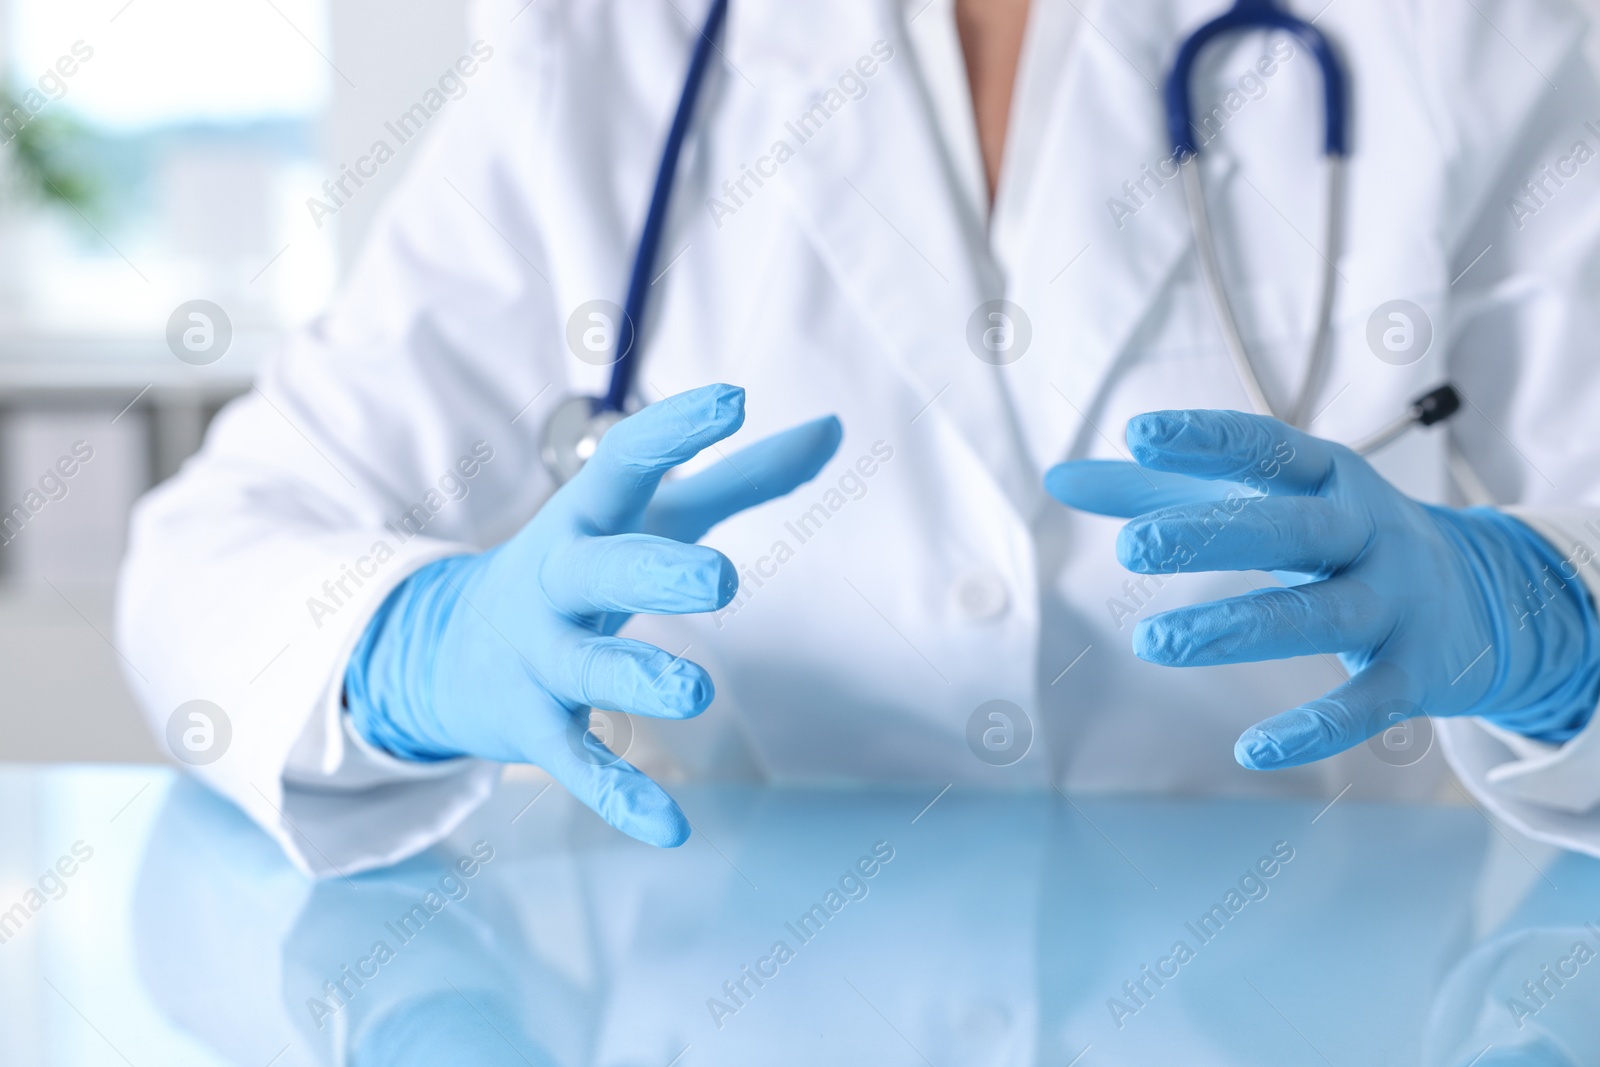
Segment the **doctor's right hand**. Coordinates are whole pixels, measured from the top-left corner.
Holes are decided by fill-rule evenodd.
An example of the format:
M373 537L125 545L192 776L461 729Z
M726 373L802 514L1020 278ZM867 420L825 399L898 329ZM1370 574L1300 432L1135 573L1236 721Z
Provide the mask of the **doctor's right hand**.
M834 454L842 434L837 418L826 417L768 437L696 475L662 484L665 473L738 430L744 421L744 390L711 384L652 405L612 426L580 473L555 493L519 533L492 550L435 561L412 574L390 594L369 624L346 666L345 697L355 728L369 743L405 759L432 760L463 756L539 765L615 828L649 844L674 847L687 840L691 828L677 805L656 783L605 748L587 727L589 707L669 719L687 719L705 710L713 698L713 683L704 668L645 643L614 636L631 613L682 614L717 610L730 602L739 585L734 566L719 551L694 544L711 527L740 511L783 495L814 477Z

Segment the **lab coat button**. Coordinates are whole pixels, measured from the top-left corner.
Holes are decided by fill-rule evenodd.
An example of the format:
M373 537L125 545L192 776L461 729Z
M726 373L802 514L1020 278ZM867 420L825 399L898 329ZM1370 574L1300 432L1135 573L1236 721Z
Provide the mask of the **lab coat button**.
M991 620L1005 613L1010 603L1009 591L1003 579L993 571L985 570L965 575L958 584L956 591L957 604L965 617L974 622Z

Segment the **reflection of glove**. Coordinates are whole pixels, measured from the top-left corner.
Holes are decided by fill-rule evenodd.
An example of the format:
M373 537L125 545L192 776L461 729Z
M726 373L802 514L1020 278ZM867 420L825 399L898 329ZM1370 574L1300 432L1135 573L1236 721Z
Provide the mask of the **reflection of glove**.
M1577 1067L1577 1061L1571 1058L1547 1036L1539 1035L1515 1046L1495 1046L1464 1064L1463 1067Z
M1254 726L1239 739L1234 755L1247 768L1273 770L1331 756L1411 715L1479 715L1508 728L1552 742L1571 738L1587 722L1600 695L1600 622L1577 570L1521 522L1488 508L1453 509L1420 504L1395 489L1354 452L1263 417L1226 411L1166 411L1137 416L1128 425L1127 441L1137 464L1076 460L1049 471L1045 486L1057 499L1086 511L1135 519L1121 530L1116 549L1124 567L1146 574L1220 570L1272 570L1292 586L1169 611L1140 622L1133 635L1135 653L1154 664L1196 666L1336 653L1353 677L1323 697Z
M720 552L691 543L730 515L790 491L815 475L836 450L842 430L832 416L771 436L692 478L660 484L665 472L735 432L744 422L744 390L715 384L672 397L616 424L603 438L591 461L510 540L484 553L442 559L415 572L389 596L366 630L347 666L344 691L357 730L374 744L407 758L434 759L459 755L538 764L615 827L643 841L669 847L686 841L690 829L680 810L654 782L604 749L587 729L588 706L669 719L696 716L712 702L713 684L702 667L644 643L612 636L631 613L674 614L713 611L729 603L738 586L734 567Z
M1535 905L1543 890L1536 890L1510 922L1513 928L1471 948L1441 979L1427 1017L1419 1063L1426 1067L1576 1067L1600 1063L1600 992L1591 981L1586 961L1593 959L1595 936L1583 926L1540 926L1515 928L1531 911L1548 919L1552 911L1587 912L1581 903L1574 909L1548 897ZM1561 895L1576 902L1593 898L1573 895L1572 883L1563 879ZM1578 873L1580 883L1594 879Z
M396 1007L365 1031L350 1062L351 1067L429 1067L446 1063L470 1063L477 1067L554 1067L556 1061L528 1036L521 1024L515 1004L501 992L468 988L426 994Z

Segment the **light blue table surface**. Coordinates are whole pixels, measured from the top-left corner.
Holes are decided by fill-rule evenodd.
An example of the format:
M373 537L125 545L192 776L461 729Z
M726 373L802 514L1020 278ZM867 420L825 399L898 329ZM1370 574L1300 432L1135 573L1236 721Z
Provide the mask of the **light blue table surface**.
M310 884L231 806L174 773L155 768L0 767L0 1063L94 1065L426 1063L696 1067L715 1064L1057 1065L1600 1065L1600 861L1552 851L1494 828L1476 808L1075 797L926 790L798 791L703 785L675 789L697 832L683 849L661 852L626 840L541 781L512 780L446 844L391 871Z

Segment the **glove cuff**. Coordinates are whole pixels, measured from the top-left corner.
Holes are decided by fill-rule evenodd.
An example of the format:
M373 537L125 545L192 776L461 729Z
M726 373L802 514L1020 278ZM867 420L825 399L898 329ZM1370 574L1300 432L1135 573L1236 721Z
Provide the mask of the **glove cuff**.
M419 761L436 761L464 755L438 739L429 727L436 719L432 704L434 659L441 635L461 596L460 586L482 559L477 555L459 555L434 561L417 570L391 592L369 622L348 661L344 678L344 701L357 733L372 746L401 758Z
M1492 508L1472 508L1454 513L1471 532L1476 568L1492 576L1482 592L1493 600L1486 607L1496 623L1497 681L1481 701L1479 714L1492 723L1544 742L1559 743L1572 739L1587 725L1600 701L1600 619L1586 583L1570 560L1563 559L1552 544L1519 519Z

